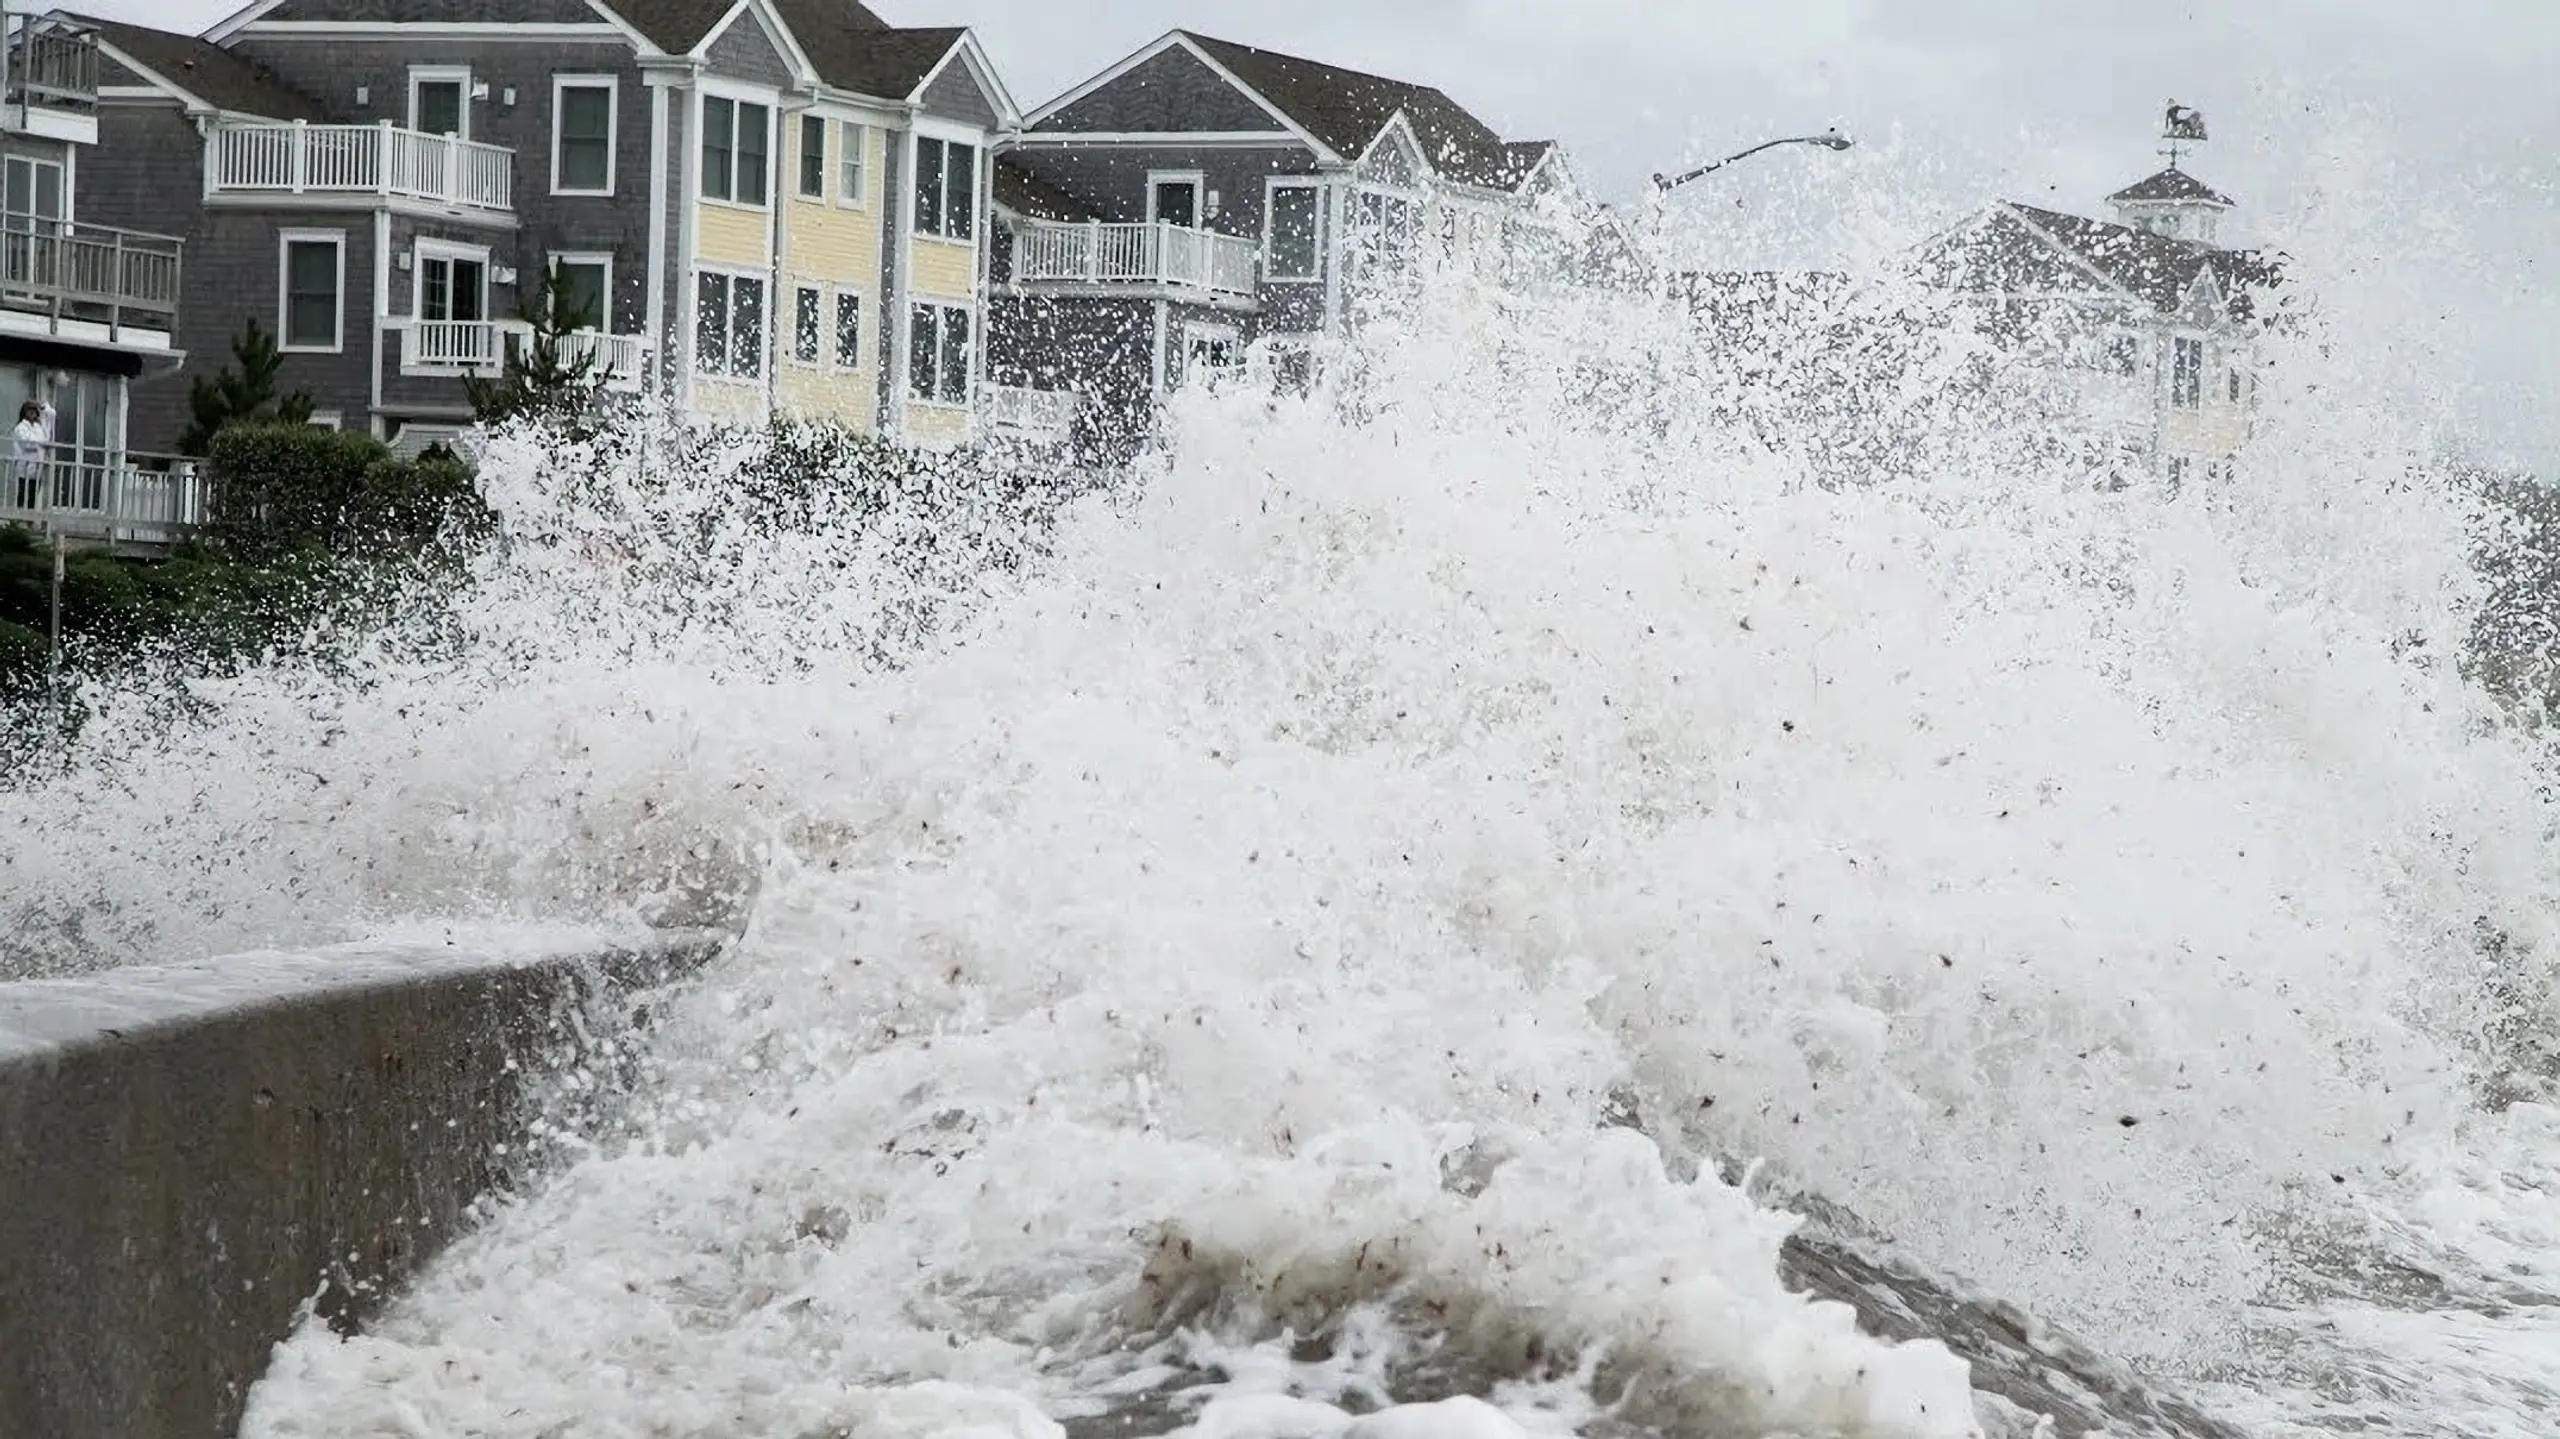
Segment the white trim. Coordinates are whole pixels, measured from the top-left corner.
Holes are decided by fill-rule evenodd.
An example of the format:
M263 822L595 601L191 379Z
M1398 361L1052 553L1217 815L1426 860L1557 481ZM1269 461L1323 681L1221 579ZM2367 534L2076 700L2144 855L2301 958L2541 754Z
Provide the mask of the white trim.
M828 120L835 132L837 151L834 180L836 195L835 203L841 208L858 211L870 210L872 193L876 186L875 172L879 167L872 163L868 141L879 127L864 119L837 116ZM842 183L847 155L859 156L858 177L861 183L852 194L846 194Z
M670 355L679 357L674 369L684 407L690 409L695 398L694 366L698 358L692 351L698 305L697 286L682 283L694 278L699 239L699 194L701 155L699 90L681 91L693 97L691 122L686 128L686 143L672 154L681 169L682 184L678 214L678 262L666 278L676 292L671 298L676 312L669 317L673 335L660 337L669 345Z
M334 409L313 409L307 417L306 422L310 427L331 430L342 430L344 426L343 411Z
M1008 144L1025 147L1086 146L1101 144L1121 144L1192 148L1213 148L1235 146L1258 148L1297 148L1302 142L1284 131L1266 131L1201 131L1027 132L1008 138Z
M977 40L973 29L964 29L962 34L926 74L906 98L909 103L921 103L922 95L936 83L957 57L971 73L971 78L996 114L999 129L1015 128L1023 122L1019 106L1003 83L1000 74Z
M228 15L203 32L203 38L211 44L222 45L237 32L279 6L283 0L251 0L246 5Z
M2103 293L2123 298L2148 310L2158 309L2141 296L2098 269L2071 247L2033 221L2013 204L2003 201L1997 207L2072 265L2097 281Z
M775 200L777 153L783 112L780 93L764 87L719 81L706 76L695 88L694 119L690 141L694 181L691 197L696 203L720 205L747 211L770 211ZM715 99L730 103L733 115L730 145L729 187L734 197L739 169L735 108L741 104L762 106L766 112L764 203L754 203L708 195L704 188L701 166L707 104Z
M615 195L619 153L619 77L610 74L564 72L553 74L550 157L550 193L555 196L608 197ZM569 89L604 89L608 96L608 108L604 183L602 189L566 188L561 185L564 94Z
M1189 228L1205 229L1209 218L1207 214L1208 193L1205 172L1197 169L1149 169L1145 174L1146 196L1146 221L1151 224L1160 222L1161 218L1157 212L1157 188L1163 184L1190 184L1193 198L1193 216Z
M412 305L408 315L417 320L441 319L451 321L455 316L429 317L423 313L424 281L429 260L474 262L480 266L480 289L477 320L484 322L495 320L490 303L494 282L490 247L418 235L411 240ZM448 293L448 306L454 297Z
M270 40L395 39L462 38L476 42L505 41L551 43L579 40L618 42L630 40L635 33L615 24L581 22L309 21L254 21L227 32L207 32L203 38L217 45L234 36Z
M791 342L783 361L799 370L818 370L829 368L828 358L833 348L832 312L829 306L829 288L824 282L795 277L789 283L791 298ZM803 296L815 296L815 358L803 360L799 354L799 304Z
M426 134L420 122L420 93L422 85L453 83L458 84L457 139L472 140L473 75L468 65L432 64L411 64L407 69L405 127Z
M955 138L920 119L909 135L909 162L905 170L908 200L905 230L906 238L976 248L984 234L985 218L979 199L986 187L990 161L984 131L967 131L971 138ZM945 216L949 211L949 182L948 146L961 145L973 149L970 235L964 237L919 229L920 217L912 201L916 191L921 143L930 140L945 146L942 171Z
M276 336L280 353L344 353L347 327L346 260L346 232L342 229L282 229L277 232L279 285L276 316ZM326 243L334 246L336 257L335 297L337 303L333 342L325 346L291 343L289 323L290 289L290 256L293 245L298 244Z
M968 408L974 399L980 354L984 341L981 322L983 308L973 300L959 300L944 296L912 297L907 303L909 329L907 361L903 387L909 404L947 410ZM969 370L963 377L963 394L958 400L942 399L938 393L941 374L942 333L939 315L935 319L935 361L933 379L937 393L931 397L914 393L915 376L912 366L912 327L917 309L960 312L968 316Z
M564 264L601 266L603 274L600 286L600 311L595 320L595 328L604 333L615 333L614 316L615 255L610 251L592 250L548 251L544 258L544 272L556 288L559 266Z
M775 286L769 272L742 265L727 263L697 263L690 268L689 277L696 281L688 290L690 312L687 318L688 337L698 332L700 317L700 277L717 274L729 280L731 287L723 318L723 350L730 349L735 336L734 284L742 280L757 282L762 291L763 332L759 338L758 369L750 374L701 371L699 347L688 343L687 371L707 381L744 385L763 385L772 372L773 340L776 325Z
M584 0L588 7L606 27L624 39L639 55L652 57L661 56L664 52L642 32L630 24L601 0Z
M1323 179L1310 176L1270 175L1265 177L1260 261L1262 281L1267 284L1305 285L1323 283L1328 269L1326 240L1324 191L1329 187ZM1273 270L1271 247L1276 192L1285 189L1304 189L1314 193L1313 273L1294 276L1281 276Z
M829 201L832 189L830 169L838 160L841 131L837 120L812 108L794 111L791 175L791 199L823 205ZM804 188L808 146L807 140L809 128L814 122L819 132L819 167L817 192L813 195ZM830 136L837 138L830 144Z
M656 352L651 369L651 393L656 393L672 351L665 325L665 293L669 264L666 224L668 203L668 91L655 85L648 87L650 98L650 177L648 193L648 252L643 263L646 280L646 331Z
M373 238L374 289L371 314L375 317L369 331L368 342L370 378L368 430L380 430L384 423L387 365L382 327L383 318L390 315L392 276L392 226L389 210L375 211Z

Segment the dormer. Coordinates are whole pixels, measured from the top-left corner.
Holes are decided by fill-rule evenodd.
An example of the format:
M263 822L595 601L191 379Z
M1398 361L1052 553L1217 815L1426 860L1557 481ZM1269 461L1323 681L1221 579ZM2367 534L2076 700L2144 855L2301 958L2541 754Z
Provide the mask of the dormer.
M2220 216L2235 206L2232 200L2173 165L2107 197L2120 224L2171 238L2217 245Z

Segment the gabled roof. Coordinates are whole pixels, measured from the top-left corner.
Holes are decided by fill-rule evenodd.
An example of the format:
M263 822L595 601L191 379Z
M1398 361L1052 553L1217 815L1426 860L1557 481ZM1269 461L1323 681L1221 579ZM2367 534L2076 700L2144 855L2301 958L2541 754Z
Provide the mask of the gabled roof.
M2236 204L2233 200L2205 185L2173 165L2107 197L2110 202L2139 202L2150 201L2199 202L2227 208Z
M738 0L590 0L599 8L610 11L667 55L681 56L691 54L738 7Z
M55 12L95 30L110 57L168 88L184 100L213 110L270 119L325 122L331 118L317 101L280 82L248 60L202 39L123 22L97 19L67 12Z
M969 33L961 27L903 28L860 28L805 13L815 11L840 12L843 0L777 0L777 7L797 35L825 84L860 94L894 100L911 98Z
M1033 219L1078 223L1098 218L1095 210L1023 169L1010 154L999 152L992 163L991 184L993 201L999 207Z
M1290 120L1340 156L1359 156L1371 148L1397 113L1405 114L1427 161L1445 178L1492 188L1512 188L1527 172L1497 132L1436 88L1404 82L1185 31L1177 33Z
M2161 311L2177 310L2200 277L2209 277L2236 317L2250 313L2247 291L2280 283L2280 262L2260 252L2228 249L2014 202L2000 202L1971 224L1930 244L1921 261L1938 282L1962 289L2033 293L2113 292Z

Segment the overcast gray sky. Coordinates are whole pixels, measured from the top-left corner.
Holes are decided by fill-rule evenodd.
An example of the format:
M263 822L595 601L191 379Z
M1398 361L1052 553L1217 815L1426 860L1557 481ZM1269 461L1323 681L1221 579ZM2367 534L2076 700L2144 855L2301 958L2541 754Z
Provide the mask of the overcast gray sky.
M1845 156L1801 147L1770 152L1676 194L1665 218L1706 263L1822 263L1877 237L1910 238L1996 196L2098 214L2105 193L2155 169L2158 113L2171 97L2205 111L2214 137L2186 167L2240 200L2239 237L2307 254L2366 290L2355 299L2379 363L2456 388L2474 443L2560 476L2560 0L1307 0L872 0L896 24L972 24L1026 110L1176 25L1439 86L1515 138L1560 138L1604 197L1630 199L1652 171L1681 168L1767 137L1839 126L1861 143ZM229 0L89 0L72 8L174 29L200 29L234 8Z

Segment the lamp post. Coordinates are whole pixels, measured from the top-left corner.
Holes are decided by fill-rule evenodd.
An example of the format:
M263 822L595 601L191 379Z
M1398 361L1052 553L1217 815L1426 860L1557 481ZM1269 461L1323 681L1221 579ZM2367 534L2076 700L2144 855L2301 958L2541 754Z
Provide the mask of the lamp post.
M1652 178L1657 193L1666 192L1764 150L1788 144L1809 144L1836 151L1844 151L1851 147L1852 141L1833 128L1819 135L1778 138L1763 142L1721 159L1674 176L1657 173Z

